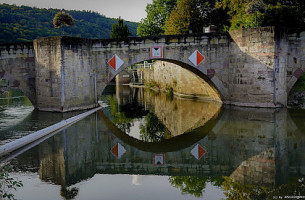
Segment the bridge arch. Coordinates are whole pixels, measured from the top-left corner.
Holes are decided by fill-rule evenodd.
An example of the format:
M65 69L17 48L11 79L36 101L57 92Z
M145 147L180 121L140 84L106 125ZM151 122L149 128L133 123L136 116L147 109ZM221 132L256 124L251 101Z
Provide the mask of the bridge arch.
M287 84L287 94L289 94L294 85L295 85L300 78L301 76L305 75L305 66L302 68L297 68L293 71L292 76L290 79Z
M177 66L178 68L180 67L190 72L194 75L196 81L196 78L200 78L203 83L208 85L210 90L214 94L209 95L213 95L213 99L219 101L220 101L224 100L227 95L227 91L223 84L215 74L214 75L212 70L211 74L208 74L208 70L204 68L197 68L192 66L188 63L183 62L179 60L169 59L154 59L154 61L161 61L165 62L165 69L167 66L166 62L167 63L173 64ZM110 80L111 80L120 73L128 68L129 66L125 65L118 70L114 72L110 78ZM130 66L134 65L138 63L141 63L145 61L150 61L153 59L148 59L150 60L137 60L132 62ZM161 73L166 71L161 69ZM171 74L171 76L175 75L177 74ZM189 84L193 84L191 82L191 80ZM180 78L178 77L176 76L176 78ZM188 76L185 78L189 78ZM169 73L171 72L166 72Z

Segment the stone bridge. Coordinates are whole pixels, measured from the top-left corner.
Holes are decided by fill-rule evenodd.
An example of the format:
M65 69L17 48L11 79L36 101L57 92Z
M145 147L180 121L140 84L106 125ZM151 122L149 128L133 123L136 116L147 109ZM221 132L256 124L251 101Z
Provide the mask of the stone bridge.
M89 39L66 37L52 37L35 39L33 43L12 44L0 45L0 79L8 80L11 87L19 87L29 98L34 106L40 110L65 112L66 111L90 108L97 106L97 99L107 84L120 72L131 65L148 60L161 60L177 64L193 72L209 83L214 89L218 91L224 103L242 106L259 107L279 107L287 105L287 97L291 88L305 70L305 32L299 33L289 33L276 31L272 26L263 28L238 30L227 33L208 33L172 36L139 37L129 38L123 41L112 39ZM197 49L205 58L202 62L193 64L189 58ZM116 55L118 69L114 69L107 63ZM163 52L159 55L153 53L154 46Z

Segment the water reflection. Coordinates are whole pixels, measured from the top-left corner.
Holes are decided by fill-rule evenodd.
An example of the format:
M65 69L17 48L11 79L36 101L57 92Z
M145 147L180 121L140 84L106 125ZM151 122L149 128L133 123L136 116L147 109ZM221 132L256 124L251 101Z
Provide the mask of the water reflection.
M10 90L7 94L0 96L0 145L7 143L16 139L20 138L33 132L54 124L62 120L76 115L82 112L57 113L40 112L34 109L28 98L24 96L22 92L18 90Z
M258 187L262 187L266 191L278 191L279 186L284 184L292 188L299 187L297 183L290 183L294 180L298 180L305 175L304 151L305 145L305 138L303 133L298 127L303 126L303 122L293 120L294 112L283 109L279 110L267 109L249 109L232 107L224 109L207 134L195 134L198 140L193 140L191 132L182 139L190 145L178 148L173 151L155 152L142 149L128 140L124 141L113 133L114 129L113 124L106 120L106 116L100 113L88 117L15 159L11 164L23 171L31 171L39 174L41 180L59 185L63 188L72 188L76 185L81 186L78 182L94 180L95 174L120 174L143 175L164 175L169 176L168 183L182 192L198 197L203 197L208 187L213 186L214 191L230 190L228 188L243 186L242 191L250 195ZM198 144L208 152L198 161L191 153L192 149ZM118 144L122 145L126 151L119 159L110 151ZM155 155L164 155L164 162L161 166L154 162ZM134 176L130 182L134 185L141 185L141 180ZM198 129L204 130L205 125ZM188 137L192 142L188 143ZM303 189L299 190L303 195Z
M42 191L50 199L87 199L114 198L119 199L123 197L127 199L183 199L187 198L218 199L224 198L233 199L237 197L263 199L275 196L288 195L304 195L305 161L304 157L305 147L304 123L305 113L298 110L275 109L265 109L229 107L220 108L219 104L192 101L192 103L177 99L171 100L158 94L147 93L143 90L119 89L115 91L110 88L102 101L110 103L106 110L89 116L14 159L10 163L17 171L13 175L23 181L24 186L15 193L16 198L27 199L38 199L45 198L31 191ZM37 117L41 120L55 118L52 113L33 112L20 123L31 124L28 119ZM150 194L155 190L156 196ZM195 149L201 146L202 151ZM145 129L146 133L140 132Z
M145 90L142 88L131 88L128 86L119 85L115 86L108 86L102 98L103 102L110 106L104 111L114 124L123 131L131 136L144 141L153 142L161 141L193 130L204 125L208 121L217 117L221 109L221 105L222 104L210 101L196 101L188 99L168 98L164 93L157 93L150 90Z

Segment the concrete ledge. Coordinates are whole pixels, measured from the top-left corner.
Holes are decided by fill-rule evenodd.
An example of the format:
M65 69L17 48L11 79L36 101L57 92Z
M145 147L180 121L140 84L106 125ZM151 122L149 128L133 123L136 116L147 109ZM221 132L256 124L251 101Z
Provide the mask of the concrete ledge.
M101 109L101 106L97 108L93 109L84 113L62 121L53 125L38 131L26 136L6 144L0 146L0 157L1 157L20 148L37 140L57 130L71 125L93 113Z
M92 105L80 106L74 106L74 107L59 109L61 108L51 108L35 107L40 111L55 112L67 112L79 110L86 110L91 109L97 107L97 105L93 104Z
M244 107L262 108L279 108L283 107L283 106L279 104L275 105L274 103L251 103L239 102L235 102L225 101L222 103L229 105Z

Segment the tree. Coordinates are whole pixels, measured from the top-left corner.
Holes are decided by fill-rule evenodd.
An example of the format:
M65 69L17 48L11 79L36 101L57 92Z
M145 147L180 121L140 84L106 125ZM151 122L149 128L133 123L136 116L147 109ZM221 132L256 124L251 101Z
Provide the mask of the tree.
M223 182L223 178L218 176L213 177L207 176L173 176L169 177L169 183L173 186L179 189L182 193L183 194L190 194L196 197L201 197L205 191L206 185L208 183L210 183L214 186L220 187L221 186Z
M154 113L150 112L145 117L146 122L143 126L142 122L140 125L140 137L143 141L150 142L158 142L163 140L168 139L172 137L170 132L162 123Z
M164 33L164 29L165 21L167 20L173 9L176 5L176 0L153 0L152 4L147 4L146 9L147 17L142 19L139 24L137 30L137 35L140 36L158 35L162 35Z
M180 0L177 5L177 6L172 12L169 18L165 23L165 35L169 35L184 34L188 33L190 25L191 19L191 11L192 1L194 0Z
M110 37L113 38L124 39L129 38L127 37L131 35L131 34L126 23L125 26L123 21L119 16L118 20L118 24L113 24L111 34L110 32Z
M256 27L256 21L258 26L274 26L282 28L296 28L296 27L304 29L305 17L304 8L305 10L305 1L299 0L281 0L277 1L273 0L267 0L261 1L260 5L262 6L264 3L265 10L256 8L250 9L252 2L260 2L255 0L219 0L215 7L225 9L230 18L230 30L234 30L242 28ZM252 11L257 10L254 12Z
M216 0L180 0L177 5L177 6L172 12L169 18L165 23L165 35L174 34L185 34L190 32L194 33L198 33L203 31L203 27L211 25L216 25L218 28L218 30L222 30L226 29L229 25L228 17L225 11L220 9L215 8Z
M229 200L233 200L256 199L274 199L274 197L283 197L283 200L285 196L303 196L305 193L305 181L304 177L299 177L301 178L291 180L288 184L283 184L279 186L275 187L265 187L261 185L257 184L256 185L243 183L237 180L235 180L230 177L225 176L222 185L223 186L224 194L227 198Z
M257 28L257 12L259 12L263 13L265 10L265 6L262 0L252 0L251 2L247 4L246 9L246 13L251 14L255 13L255 22Z
M299 1L297 1L293 3L289 1L283 1L275 2L268 0L270 1L265 1L268 3L266 7L266 10L262 25L265 26L273 26L281 28L298 28L304 30L305 22L305 15L304 11L305 7L305 1L301 3L296 3Z
M230 24L230 30L234 30L238 29L243 28L255 27L255 15L246 12L246 8L249 2L249 0L220 0L216 5L217 8L221 8L227 11L228 14L230 17L231 26ZM261 26L262 22L262 15L259 13L257 13L257 21L259 26Z
M53 20L53 24L55 28L59 28L65 25L67 26L71 26L74 25L74 21L71 15L67 14L63 9L62 11L58 12L55 16Z

